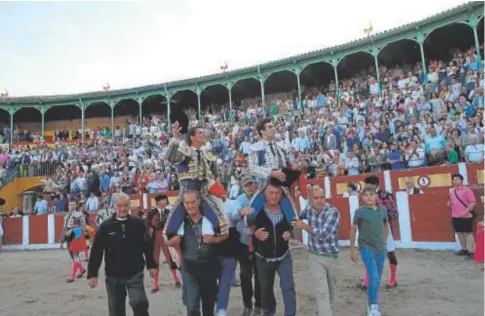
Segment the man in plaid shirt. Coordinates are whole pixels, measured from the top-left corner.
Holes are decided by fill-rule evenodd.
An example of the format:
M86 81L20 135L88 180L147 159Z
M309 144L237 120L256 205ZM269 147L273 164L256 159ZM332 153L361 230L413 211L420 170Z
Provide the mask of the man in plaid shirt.
M312 186L308 191L310 204L307 205L300 214L300 219L308 219L308 225L299 219L292 222L292 226L306 231L309 236L308 242L310 267L313 277L316 282L316 298L319 315L331 316L337 278L338 254L339 252L338 239L340 216L338 209L334 206L326 202L324 190L317 186Z

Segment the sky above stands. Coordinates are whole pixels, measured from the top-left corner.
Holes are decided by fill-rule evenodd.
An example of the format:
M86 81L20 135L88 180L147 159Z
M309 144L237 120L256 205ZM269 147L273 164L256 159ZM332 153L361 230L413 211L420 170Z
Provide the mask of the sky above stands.
M466 2L458 0L389 2L382 8L377 1L358 2L354 1L309 1L303 0L284 3L248 0L247 1L133 2L0 2L0 91L8 90L10 96L69 94L101 90L104 83L108 82L112 89L121 89L218 73L221 61L227 61L230 70L249 66L314 50L345 43L365 36L363 29L367 22L372 21L374 32L380 32L408 23L419 20Z

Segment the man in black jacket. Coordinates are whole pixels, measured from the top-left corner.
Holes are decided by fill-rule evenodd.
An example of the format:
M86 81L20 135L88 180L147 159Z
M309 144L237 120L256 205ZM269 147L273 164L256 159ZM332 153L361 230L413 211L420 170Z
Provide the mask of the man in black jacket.
M271 316L275 315L276 309L276 302L273 291L275 275L278 271L285 309L284 316L292 316L296 315L296 295L293 274L293 265L291 253L289 247L289 243L292 233L292 226L285 216L280 207L280 203L282 196L282 188L273 184L269 184L265 189L264 193L265 197L265 206L258 214L254 220L254 225L253 244L256 263L256 269L260 285L261 293L261 303L263 311L263 316Z
M91 255L88 266L88 283L91 288L96 288L98 281L98 273L104 254L105 258L105 265L106 285L109 309L109 316L126 316L125 303L127 291L134 316L148 316L148 302L144 288L143 273L146 260L146 265L152 278L158 273L153 256L153 248L147 233L146 227L142 219L129 215L130 203L129 196L123 193L119 193L114 202L115 214L101 224L97 232L92 246Z

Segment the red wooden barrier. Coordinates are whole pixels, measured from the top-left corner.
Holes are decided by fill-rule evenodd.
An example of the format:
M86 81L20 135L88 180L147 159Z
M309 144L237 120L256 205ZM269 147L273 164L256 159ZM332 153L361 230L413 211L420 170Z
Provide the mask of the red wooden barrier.
M466 165L468 178L469 185L482 185L483 187L484 181L484 167L483 163L479 163L481 164L468 164Z
M64 222L64 216L68 213L60 213L55 215L55 240L58 244L59 243L62 235Z
M440 191L435 191L433 195L428 194L412 195L409 196L409 202L411 222L412 240L418 242L455 242L455 236L451 220L451 211L447 205L449 194L448 195L449 189L447 188Z
M4 232L3 241L4 244L15 245L22 244L23 240L23 218L8 218L3 221L3 228Z
M324 179L320 178L316 179L310 179L306 182L309 184L313 185L317 185L323 189L326 189L324 183Z
M48 244L48 215L39 215L37 216L29 216L29 244Z
M339 239L348 240L350 235L350 229L351 225L350 212L349 202L348 198L330 198L327 202L332 205L336 207L339 211L340 215L340 220Z

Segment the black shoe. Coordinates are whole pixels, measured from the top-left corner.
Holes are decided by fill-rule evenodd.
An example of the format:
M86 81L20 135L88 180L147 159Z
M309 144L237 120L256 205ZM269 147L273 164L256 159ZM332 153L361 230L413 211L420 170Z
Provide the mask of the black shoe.
M386 284L385 288L389 290L394 288L398 287L398 283L396 282L397 283L392 284L394 285Z
M358 283L356 287L360 290L365 291L367 290L367 286L363 285L362 283Z
M73 279L67 279L66 283L72 283L76 280Z
M178 283L175 283L175 287L177 288L181 288L181 286L182 286L180 282L176 282Z
M474 253L468 253L468 254L465 258L465 260L474 260Z
M467 256L469 254L468 250L465 250L463 249L455 253L456 256Z
M81 273L82 274L77 275L76 278L82 278L86 272L85 268Z
M155 293L159 291L159 290L158 286L157 288L153 288L151 289L151 293Z

